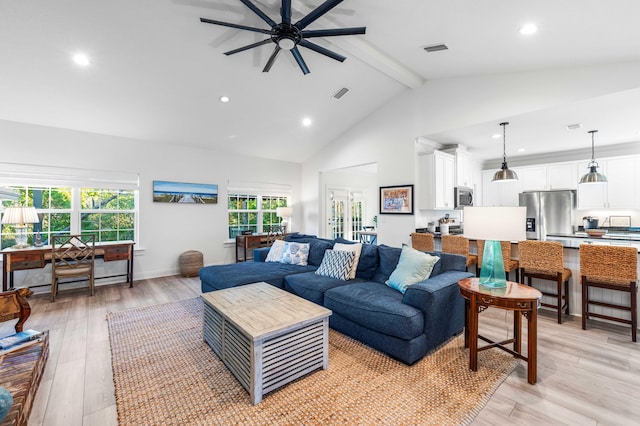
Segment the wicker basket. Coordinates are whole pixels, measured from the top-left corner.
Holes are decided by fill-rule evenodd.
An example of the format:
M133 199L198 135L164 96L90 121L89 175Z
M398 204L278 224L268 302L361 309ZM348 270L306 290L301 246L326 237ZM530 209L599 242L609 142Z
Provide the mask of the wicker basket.
M194 250L190 250L181 254L179 258L179 262L180 272L182 276L186 277L190 277L197 276L200 270L203 266L203 255L201 252Z

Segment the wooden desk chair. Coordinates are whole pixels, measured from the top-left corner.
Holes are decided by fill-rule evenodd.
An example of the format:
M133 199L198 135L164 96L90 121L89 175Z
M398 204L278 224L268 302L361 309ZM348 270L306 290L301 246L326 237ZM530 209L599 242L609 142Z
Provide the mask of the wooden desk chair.
M571 270L564 267L563 258L563 247L560 242L546 241L522 241L518 243L519 255L520 283L524 284L527 277L527 285L532 286L532 278L557 282L556 294L542 291L543 296L555 297L557 300L556 304L542 302L541 305L549 308L557 309L557 321L561 325L563 309L569 315L569 290L568 286L571 275Z
M519 283L519 260L511 258L511 242L507 241L501 241L501 247L503 259L504 266L507 279L509 279L509 274L511 271L515 271L515 281ZM478 267L481 271L482 265L482 260L484 248L484 240L477 240L478 255Z
M94 293L94 274L95 252L95 235L57 235L52 237L52 275L51 302L54 302L60 279L82 277L86 277L89 281L89 293L92 297Z
M441 237L442 247L442 252L446 253L462 255L466 257L466 262L467 270L470 265L476 265L476 271L477 273L478 256L469 252L469 240L463 236L459 235L445 235Z
M632 341L637 342L637 249L633 247L583 244L579 247L580 261L580 269L582 288L582 329L586 330L586 323L590 316L631 325L632 329ZM589 293L589 288L600 288L630 293L630 305L623 305L598 301L591 299ZM616 309L630 312L631 316L630 320L603 314L590 312L589 305L593 305Z
M0 322L8 321L14 319L19 319L15 326L16 333L23 331L23 326L30 315L31 311L29 304L26 298L33 294L31 290L25 287L0 293Z
M360 234L360 242L364 244L375 244L377 240L377 235L365 234ZM363 231L366 232L375 232L375 227L373 226L362 226Z
M433 234L427 233L414 233L416 232L410 234L412 248L416 249L416 250L432 252L435 251L434 244L434 238Z

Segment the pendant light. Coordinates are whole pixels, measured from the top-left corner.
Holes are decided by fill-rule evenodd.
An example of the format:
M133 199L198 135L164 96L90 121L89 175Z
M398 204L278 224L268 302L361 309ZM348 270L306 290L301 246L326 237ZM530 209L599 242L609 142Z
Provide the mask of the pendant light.
M590 171L582 177L579 183L581 184L602 183L607 183L608 181L606 177L598 172L598 164L595 160L594 147L594 134L599 130L592 130L587 133L591 133L592 139L592 152L591 161L588 166Z
M493 177L492 182L500 182L515 181L519 179L516 173L508 168L506 158L506 126L510 123L504 122L499 124L503 127L503 161L501 169L495 173Z

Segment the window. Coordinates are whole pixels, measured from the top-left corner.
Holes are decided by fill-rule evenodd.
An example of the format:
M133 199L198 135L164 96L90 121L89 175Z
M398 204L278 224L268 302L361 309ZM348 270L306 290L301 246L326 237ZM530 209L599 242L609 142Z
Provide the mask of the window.
M12 186L11 188L20 193L19 201L3 201L3 207L7 207L15 203L35 207L41 222L35 224L29 229L28 238L28 244L33 244L36 233L39 233L43 244L48 245L52 235L59 234L94 233L97 241L112 241L135 240L136 208L136 192L132 190L118 190L94 188L27 186ZM15 245L15 229L13 225L3 223L1 234L1 249Z
M253 233L267 232L271 226L280 224L281 218L276 217L276 207L286 207L288 204L288 197L277 195L257 195L230 193L228 196L228 225L229 229L228 233L229 237L233 239L243 231L250 231Z

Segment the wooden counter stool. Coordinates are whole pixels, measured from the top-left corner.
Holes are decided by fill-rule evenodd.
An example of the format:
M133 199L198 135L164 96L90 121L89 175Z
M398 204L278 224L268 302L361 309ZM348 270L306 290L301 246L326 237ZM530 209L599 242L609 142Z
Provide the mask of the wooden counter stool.
M467 270L470 265L476 265L476 274L478 277L478 256L469 252L469 240L463 236L459 235L445 235L441 237L442 247L442 253L458 254L466 257L466 262Z
M631 325L632 329L632 341L637 342L637 263L638 253L636 248L624 246L613 246L582 244L580 248L580 269L582 288L582 329L586 330L586 323L590 316ZM592 300L589 294L589 288L602 288L630 293L630 302L629 306ZM631 312L630 320L589 311L589 305L594 305Z
M523 285L527 277L527 285L532 286L532 278L553 281L557 283L557 288L556 293L542 292L543 296L557 297L557 304L541 303L542 306L553 308L557 310L557 321L561 325L563 309L569 315L569 289L568 283L571 276L571 270L564 267L563 258L563 247L560 242L548 241L535 241L522 241L518 243L519 255L520 281Z
M416 232L410 234L412 247L417 250L423 251L434 252L434 238L433 234L429 233L414 233Z
M511 258L511 242L507 241L502 241L501 246L505 271L508 281L509 277L509 273L512 271L515 271L515 281L519 283L519 260ZM482 267L482 259L484 248L484 240L477 240L478 254L478 268L481 269Z

